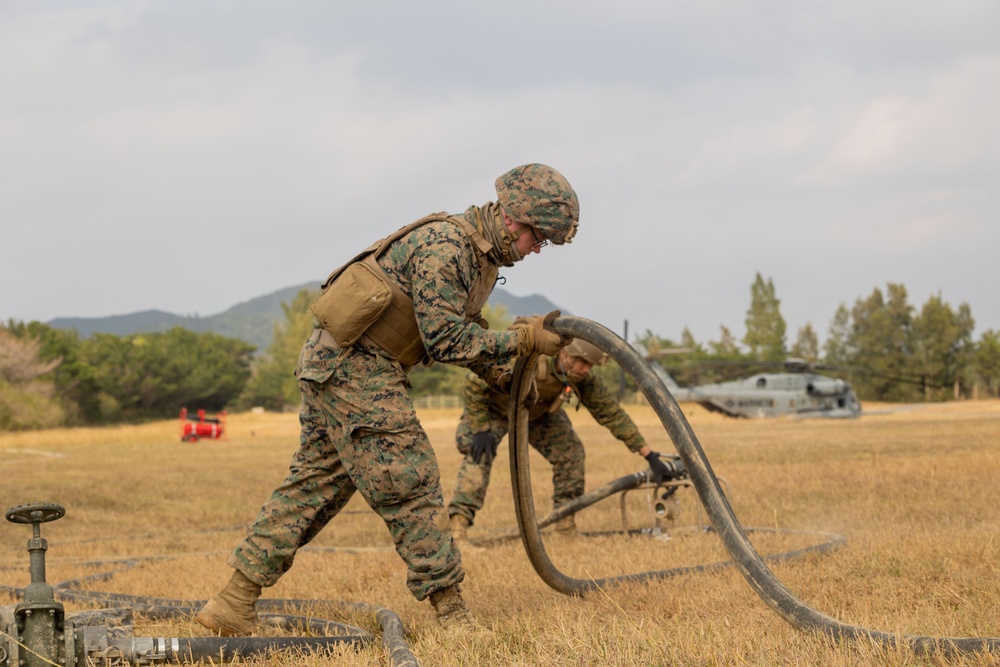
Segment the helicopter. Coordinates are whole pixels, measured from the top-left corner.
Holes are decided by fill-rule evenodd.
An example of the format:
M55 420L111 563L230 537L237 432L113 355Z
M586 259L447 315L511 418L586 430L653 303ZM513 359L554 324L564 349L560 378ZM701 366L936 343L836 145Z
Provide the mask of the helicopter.
M827 367L812 365L801 359L791 359L777 364L787 372L771 373L759 373L737 380L684 387L679 386L657 359L647 354L646 361L678 402L695 402L711 411L738 418L755 418L791 415L796 418L858 418L862 413L861 403L847 381L818 374L817 370L834 370Z

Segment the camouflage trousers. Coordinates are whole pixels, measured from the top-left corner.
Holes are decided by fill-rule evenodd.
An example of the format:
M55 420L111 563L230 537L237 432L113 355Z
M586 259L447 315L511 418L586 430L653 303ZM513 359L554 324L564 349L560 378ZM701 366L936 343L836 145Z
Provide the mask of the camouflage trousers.
M305 345L296 371L302 395L300 445L291 462L288 475L262 507L244 539L229 558L229 564L263 587L274 585L291 566L297 550L311 541L357 491L385 522L399 554L408 568L407 587L418 600L464 579L460 553L453 543L444 506L437 459L406 392L405 375L399 365L369 351L353 348L340 358L338 348L322 346L316 333Z
M531 446L541 454L553 467L552 475L553 487L552 503L554 509L582 495L585 489L585 450L582 442L573 429L569 418L562 409L529 422L528 429L528 439ZM490 478L492 463L476 463L471 459L470 450L473 434L464 413L456 432L456 439L459 451L465 455L459 469L454 494L448 506L448 515L462 515L472 523L477 512L483 507ZM491 416L490 429L499 442L507 433L508 423L505 417Z

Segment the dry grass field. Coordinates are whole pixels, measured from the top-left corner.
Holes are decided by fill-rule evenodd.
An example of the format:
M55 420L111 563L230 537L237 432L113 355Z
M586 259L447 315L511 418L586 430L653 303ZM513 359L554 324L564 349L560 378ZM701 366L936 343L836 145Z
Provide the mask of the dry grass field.
M715 472L729 483L731 504L745 526L781 529L750 534L760 554L774 554L823 541L810 530L843 534L847 544L835 551L771 565L778 578L810 606L841 621L893 634L1000 637L1000 525L996 486L1000 475L1000 400L889 409L894 406L864 406L884 413L847 421L734 421L683 406ZM490 638L449 637L437 631L429 604L416 602L405 589L405 571L380 520L356 497L265 597L365 602L393 609L404 620L409 647L424 665L1000 665L1000 655L925 656L865 643L840 643L794 629L762 603L733 568L645 584L616 585L577 599L551 591L534 573L519 541L511 540L465 555L467 597L473 612L494 631ZM0 434L3 509L26 502L58 502L67 508L66 517L41 527L49 543L47 580L55 583L118 568L114 575L87 588L133 595L204 600L229 576L225 559L266 496L283 477L298 440L296 415L231 414L228 440L181 443L176 421L129 427ZM715 535L674 526L671 540L621 536L545 537L555 565L572 577L594 578L727 560ZM570 413L587 447L588 490L645 466L583 411ZM479 541L515 528L506 445L496 462L486 508L470 533ZM423 422L438 454L446 499L450 497L460 457L452 444L458 410L424 411ZM28 584L26 543L31 528L0 521L0 583L16 587ZM322 656L277 654L245 662L272 665L388 665L379 642L371 647ZM611 497L577 516L583 531L614 531L623 527L619 500ZM205 635L191 620L156 621L139 618L135 636ZM532 452L534 493L540 516L548 512L551 484L548 465ZM650 408L629 409L655 449L673 449ZM644 490L626 496L630 527L654 525ZM373 619L319 604L314 613L378 631ZM691 492L683 492L681 523L701 524L700 509ZM125 558L136 559L130 569L108 563ZM67 602L70 612L89 607Z

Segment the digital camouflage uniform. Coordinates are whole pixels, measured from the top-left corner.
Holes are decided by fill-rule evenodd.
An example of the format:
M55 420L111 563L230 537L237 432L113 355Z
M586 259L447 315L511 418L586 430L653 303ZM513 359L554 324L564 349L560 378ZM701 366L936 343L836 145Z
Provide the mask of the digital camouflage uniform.
M229 559L229 564L260 586L272 586L292 564L297 549L308 543L346 504L356 490L385 521L398 552L408 567L407 586L418 600L464 579L460 556L450 537L435 454L408 398L406 369L363 339L343 352L323 329L316 328L302 350L296 371L302 395L300 448L294 456L288 475L261 509L248 534ZM462 365L485 377L493 376L518 352L516 332L487 330L467 320L463 310L477 271L478 260L466 232L448 221L431 221L393 242L377 261L385 272L414 302L414 310L427 355L435 361ZM467 221L474 216L473 206L464 215Z
M408 569L407 587L419 601L429 597L438 625L446 631L480 632L458 585L465 577L443 502L437 460L409 398L407 372L418 363L447 362L468 368L494 387L510 385L510 374L500 375L512 357L529 353L556 354L572 340L550 326L558 311L516 331L490 331L480 315L502 266L510 267L547 241L559 246L572 241L578 227L580 205L574 189L559 172L543 164L531 163L513 168L496 179L497 200L456 215L433 213L384 237L330 274L311 310L315 317L314 330L303 346L296 369L302 399L300 444L283 483L274 491L228 560L233 570L227 583L196 612L194 620L217 636L251 636L265 629L255 608L264 587L273 586L291 566L298 549L311 541L348 502L356 490L381 517Z
M539 356L535 377L538 398L528 415L528 441L553 467L553 510L583 494L585 489L585 449L563 408L576 395L579 405L586 407L597 422L604 426L632 452L637 452L647 444L635 424L596 374L592 372L576 383L556 370L556 358ZM493 461L474 463L470 451L474 434L490 430L498 443L508 432L508 396L489 388L482 380L470 375L464 387L464 407L456 433L457 448L465 456L460 467L453 497L448 506L448 515L463 515L472 525L476 513L483 507Z

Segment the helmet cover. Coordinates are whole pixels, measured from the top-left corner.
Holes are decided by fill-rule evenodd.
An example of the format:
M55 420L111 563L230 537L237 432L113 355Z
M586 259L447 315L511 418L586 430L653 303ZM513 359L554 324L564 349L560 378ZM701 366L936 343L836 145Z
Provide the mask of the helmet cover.
M579 219L579 203L576 193L562 174L553 168L542 164L532 163L517 167L498 177L495 184L499 202L511 219L538 229L554 244L559 245L571 242L576 233Z
M580 359L590 363L594 366L600 366L607 362L607 357L606 353L595 345L579 338L575 338L564 349L569 356Z

